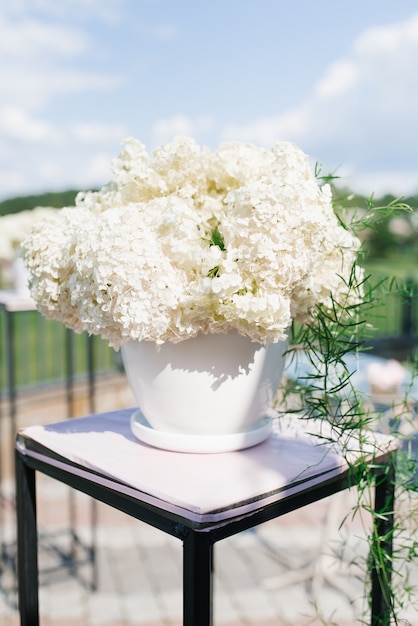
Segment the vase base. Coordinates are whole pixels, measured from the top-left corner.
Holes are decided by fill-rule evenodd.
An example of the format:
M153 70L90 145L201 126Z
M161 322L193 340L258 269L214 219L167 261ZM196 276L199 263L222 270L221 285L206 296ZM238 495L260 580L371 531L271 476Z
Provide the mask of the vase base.
M136 410L131 417L131 429L134 435L142 442L155 447L176 452L191 453L218 453L236 451L254 446L262 442L268 438L272 430L272 418L266 415L259 424L253 429L246 432L221 435L195 435L174 433L156 430L152 428L140 410Z

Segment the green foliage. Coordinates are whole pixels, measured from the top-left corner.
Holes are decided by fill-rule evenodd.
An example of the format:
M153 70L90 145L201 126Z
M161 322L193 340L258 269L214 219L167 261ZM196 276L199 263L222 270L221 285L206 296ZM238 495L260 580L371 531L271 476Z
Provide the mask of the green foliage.
M346 366L347 354L360 353L365 349L365 340L375 332L369 321L382 293L399 293L404 296L410 287L401 281L375 281L372 274L363 275L354 269L347 287L347 302L340 305L334 301L328 309L318 308L311 322L303 327L293 325L289 357L297 361L301 354L309 357L310 368L303 380L287 382L284 386L280 409L297 411L302 419L330 426L322 430L324 443L338 442L342 448L357 495L354 508L344 519L368 519L363 528L368 545L368 560L363 563L355 562L364 569L364 580L369 580L368 573L372 574L374 582L381 590L385 601L386 613L383 622L371 621L376 626L401 625L402 612L407 606L417 604L416 590L408 583L410 568L418 562L418 505L414 496L417 490L415 474L416 462L411 456L411 452L398 452L395 456L396 472L392 472L394 466L378 465L376 459L379 455L370 452L370 444L376 431L384 431L388 426L379 421L380 416L368 403L366 397L357 390L352 380L352 373ZM365 241L364 232L379 228L382 219L402 212L408 216L413 210L402 200L392 199L386 204L375 204L372 198L359 207L358 200L353 204L337 194L336 209L342 222ZM385 479L395 487L397 507L384 510L379 502L374 503L375 481ZM408 398L404 398L404 407L399 409L391 434L397 440L401 449L405 437L398 429L400 421L410 419ZM417 362L412 362L408 365L415 376L417 370ZM364 299L349 298L362 293Z
M345 216L350 215L352 220L357 221L361 231L360 235L364 243L365 257L370 260L381 259L389 259L395 255L402 258L403 262L410 263L413 256L418 253L418 197L398 197L387 195L380 198L371 197L367 198L353 194L346 190L333 187L335 202L338 211L342 212Z
M211 236L210 245L214 245L219 247L221 251L225 250L225 244L222 236L217 225L212 231Z
M11 198L0 202L0 216L19 212L25 210L31 210L36 207L40 206L47 207L60 208L73 205L78 191L74 190L66 190L68 191L56 192L51 192L35 195Z

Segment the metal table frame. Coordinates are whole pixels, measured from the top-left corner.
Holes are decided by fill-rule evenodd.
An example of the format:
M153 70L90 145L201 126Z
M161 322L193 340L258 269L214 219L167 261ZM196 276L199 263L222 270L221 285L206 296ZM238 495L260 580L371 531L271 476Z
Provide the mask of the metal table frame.
M183 544L183 626L213 626L213 610L212 606L213 548L216 542L305 506L352 486L352 477L349 470L332 477L324 474L315 485L304 484L299 491L272 502L268 493L250 513L238 512L221 521L212 522L208 521L198 522L185 514L181 515L168 506L164 509L164 500L158 507L148 499L123 493L117 488L121 483L98 471L94 471L71 461L40 444L18 435L15 454L17 508L19 605L21 626L39 626L38 579L38 543L36 513L36 472L40 472L162 531L178 538ZM386 550L391 554L394 504L394 473L396 450L392 449L376 457L375 498L375 511L385 513L377 516L377 532ZM371 608L371 626L390 626L391 602L390 576L382 582L381 572L371 566L372 591Z

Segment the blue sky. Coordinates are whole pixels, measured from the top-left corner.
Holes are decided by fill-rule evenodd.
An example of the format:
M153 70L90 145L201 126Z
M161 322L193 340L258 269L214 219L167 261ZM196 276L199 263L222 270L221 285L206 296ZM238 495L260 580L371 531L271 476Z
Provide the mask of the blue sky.
M87 189L105 184L111 177L110 165L128 135L141 139L150 150L182 133L214 149L223 141L238 140L269 146L282 139L295 142L326 171L337 170L343 183L362 193L418 193L418 4L413 0L214 0L15 0L0 0L0 199L51 190L71 188Z

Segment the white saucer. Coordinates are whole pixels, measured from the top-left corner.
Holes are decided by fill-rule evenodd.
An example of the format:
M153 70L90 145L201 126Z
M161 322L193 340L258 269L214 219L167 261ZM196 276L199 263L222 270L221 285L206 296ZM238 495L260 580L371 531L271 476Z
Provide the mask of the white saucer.
M136 437L143 442L154 447L177 452L196 453L217 453L234 451L254 446L260 443L269 437L272 429L272 418L266 415L259 424L252 430L247 432L221 435L188 435L155 430L149 423L139 409L131 415L131 430Z

